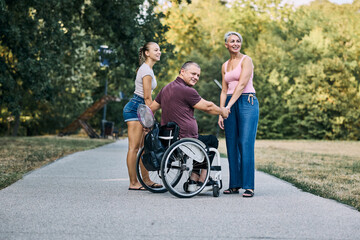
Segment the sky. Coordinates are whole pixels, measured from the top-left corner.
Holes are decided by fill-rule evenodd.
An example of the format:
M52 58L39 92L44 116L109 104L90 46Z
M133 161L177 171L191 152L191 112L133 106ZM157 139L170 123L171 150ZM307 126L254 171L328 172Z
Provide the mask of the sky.
M302 5L304 4L308 4L312 1L314 0L283 0L284 3L292 3L296 6ZM340 4L352 3L354 1L352 0L328 0L333 3Z

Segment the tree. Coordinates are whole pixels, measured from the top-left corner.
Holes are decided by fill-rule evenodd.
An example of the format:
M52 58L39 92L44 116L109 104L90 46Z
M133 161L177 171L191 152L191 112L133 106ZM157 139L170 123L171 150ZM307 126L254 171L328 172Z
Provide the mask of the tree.
M196 87L201 95L210 100L218 103L218 91L212 80L221 78L221 65L228 57L222 41L224 32L232 30L243 34L242 52L252 57L255 66L254 73L254 83L260 104L260 117L258 131L258 138L306 138L329 139L359 139L359 94L359 35L359 1L349 4L341 5L333 4L328 1L315 1L309 6L304 6L295 9L290 5L281 5L281 1L265 0L237 0L224 4L220 1L194 1L190 4L173 5L167 8L165 22L171 27L167 34L169 41L176 45L177 57L173 62L174 70L169 70L169 75L174 75L184 59L197 61L202 68L202 75ZM200 131L215 133L214 125L216 118L196 111ZM206 10L211 6L211 16Z
M2 119L15 119L13 126L13 135L17 135L20 124L27 128L27 134L31 135L52 132L63 127L69 123L93 102L102 97L106 78L109 82L109 94L117 96L120 90L129 97L134 87L133 81L138 62L138 48L147 41L157 41L162 47L164 52L161 63L166 66L166 58L171 57L172 46L166 43L164 35L168 28L160 23L163 14L152 11L157 1L121 1L113 0L101 1L97 0L89 1L80 0L72 1L10 1L0 0L0 58L1 78L0 82L1 112ZM109 68L99 68L98 49L101 44L107 44L114 52ZM108 114L110 118L121 116L122 102L116 106L117 112ZM92 121L100 126L100 115ZM158 69L163 69L160 63ZM26 134L23 129L21 134Z
M81 1L63 1L61 5L58 1L6 1L2 0L0 4L1 10L0 27L1 61L1 107L7 109L6 115L14 116L15 121L12 135L16 136L20 125L20 120L24 121L26 117L36 119L38 114L37 107L43 100L48 101L54 93L52 84L48 74L49 72L58 73L62 72L63 66L60 61L66 49L71 45L71 40L72 28L71 21L72 17L79 9L81 5Z

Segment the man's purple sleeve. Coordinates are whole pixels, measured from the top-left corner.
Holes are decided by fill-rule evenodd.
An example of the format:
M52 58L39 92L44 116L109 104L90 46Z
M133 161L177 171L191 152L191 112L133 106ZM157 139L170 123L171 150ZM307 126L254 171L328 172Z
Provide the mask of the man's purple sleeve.
M161 98L162 88L156 97L155 100L155 101L161 105Z
M193 107L195 105L200 102L201 98L202 99L201 97L195 89L191 88L187 89L189 90L186 98L189 105Z

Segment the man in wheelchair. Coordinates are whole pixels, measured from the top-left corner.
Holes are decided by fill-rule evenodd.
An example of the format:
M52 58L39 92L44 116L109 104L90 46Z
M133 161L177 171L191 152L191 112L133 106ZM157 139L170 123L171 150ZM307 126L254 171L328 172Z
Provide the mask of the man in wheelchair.
M198 126L194 114L194 108L213 115L221 115L225 120L229 114L229 110L223 107L221 108L214 104L213 102L203 99L193 87L198 82L201 71L200 67L196 62L188 61L182 66L178 76L174 81L163 87L149 108L154 112L162 108L161 124L163 125L169 122L174 122L178 124L180 128L179 138L195 138L200 140L208 147L218 148L218 141L215 135L198 135ZM205 180L207 174L206 170L198 170L207 167L197 166L196 170L193 170L189 180L189 190L193 189L196 190L196 184L198 183L202 184ZM211 163L214 157L209 154L210 161Z

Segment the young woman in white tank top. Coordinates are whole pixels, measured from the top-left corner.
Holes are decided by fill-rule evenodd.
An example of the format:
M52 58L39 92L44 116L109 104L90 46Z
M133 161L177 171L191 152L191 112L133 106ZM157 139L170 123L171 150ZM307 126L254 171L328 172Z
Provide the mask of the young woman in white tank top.
M123 114L124 120L127 124L128 132L128 137L129 145L128 143L127 164L129 177L130 181L129 186L129 190L145 190L137 179L136 170L136 159L139 148L143 145L144 134L143 127L139 122L137 116L137 109L139 104L145 104L149 107L152 102L152 91L157 85L153 70L152 69L155 63L160 60L161 53L160 48L157 43L152 42L148 42L139 50L139 66L135 81L135 88L134 95L126 105L123 110ZM143 179L147 185L154 187L162 187L160 184L154 183L148 178L147 179L145 171L143 174Z

